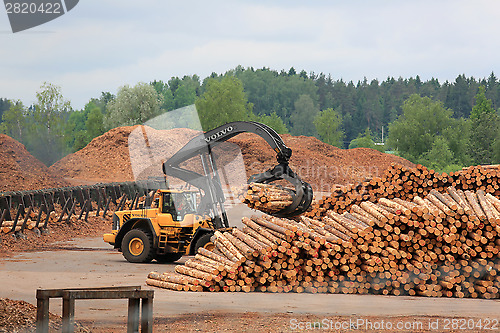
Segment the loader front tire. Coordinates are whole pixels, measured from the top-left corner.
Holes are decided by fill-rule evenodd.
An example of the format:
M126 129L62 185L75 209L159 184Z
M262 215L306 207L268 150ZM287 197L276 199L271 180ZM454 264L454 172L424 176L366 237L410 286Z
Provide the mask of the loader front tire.
M206 234L202 236L201 236L196 242L194 250L194 254L198 253L198 249L203 247L204 248L211 251L212 250L213 250L215 246L214 245L211 241L211 238L212 234Z
M125 234L122 241L121 248L123 255L127 261L134 263L147 263L152 261L154 255L153 246L153 236L149 231L141 229L132 229Z

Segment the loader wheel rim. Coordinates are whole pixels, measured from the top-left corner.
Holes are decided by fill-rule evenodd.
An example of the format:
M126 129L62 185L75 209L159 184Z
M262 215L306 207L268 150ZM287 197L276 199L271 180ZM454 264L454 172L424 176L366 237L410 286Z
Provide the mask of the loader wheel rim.
M131 239L129 243L129 251L132 255L137 256L141 255L143 253L144 249L144 245L143 240L137 237L132 239Z
M203 247L204 248L207 250L212 251L215 247L215 245L211 242L206 243Z

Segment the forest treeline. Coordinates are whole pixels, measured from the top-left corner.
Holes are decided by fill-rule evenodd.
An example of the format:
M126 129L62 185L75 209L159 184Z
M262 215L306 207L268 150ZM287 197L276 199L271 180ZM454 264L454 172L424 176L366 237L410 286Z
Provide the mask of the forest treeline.
M498 114L500 103L500 82L492 72L489 77L480 79L460 75L452 82L440 82L435 78L423 82L419 76L412 78L388 78L383 81L365 79L357 82L332 79L331 75L310 73L293 69L277 71L269 68L256 69L239 66L222 74L213 74L203 80L197 75L178 77L119 87L116 93L106 92L89 100L83 109L75 111L61 93L61 87L46 82L36 94L35 105L24 105L19 101L0 98L0 131L22 142L30 152L49 166L65 155L82 148L97 136L116 126L140 124L155 116L187 105L196 104L204 131L226 122L237 120L252 120L266 123L281 133L315 136L326 142L342 148L368 147L383 150L390 150L416 163L421 163L436 169L448 171L472 164L499 163L500 138Z

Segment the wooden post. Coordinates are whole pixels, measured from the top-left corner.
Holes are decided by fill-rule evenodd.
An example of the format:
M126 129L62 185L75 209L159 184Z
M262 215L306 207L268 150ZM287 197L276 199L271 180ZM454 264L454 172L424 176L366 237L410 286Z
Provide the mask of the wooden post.
M139 327L140 305L140 299L138 298L129 298L128 305L128 316L127 329L127 333L135 333L139 331Z
M74 331L75 319L74 320L75 306L75 299L72 297L63 297L62 324L62 332L65 333L73 333Z
M141 333L152 333L153 331L153 299L151 298L142 298L142 304L141 325Z
M49 331L49 298L47 297L41 297L40 292L41 291L37 290L37 311L36 332L39 333L48 333Z

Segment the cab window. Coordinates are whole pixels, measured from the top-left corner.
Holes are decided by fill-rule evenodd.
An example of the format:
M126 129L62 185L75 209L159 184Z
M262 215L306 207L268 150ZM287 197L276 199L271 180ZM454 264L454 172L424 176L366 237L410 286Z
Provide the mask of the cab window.
M182 221L186 214L192 214L196 213L196 193L163 193L163 200L162 213L171 214L173 220L178 221Z

